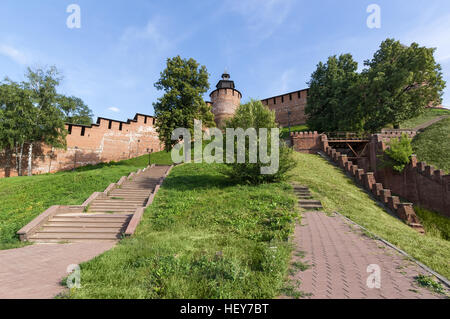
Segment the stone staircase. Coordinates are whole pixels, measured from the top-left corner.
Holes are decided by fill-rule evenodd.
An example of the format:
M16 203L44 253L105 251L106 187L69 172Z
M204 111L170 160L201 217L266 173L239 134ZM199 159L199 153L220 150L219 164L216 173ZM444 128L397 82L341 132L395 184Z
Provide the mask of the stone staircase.
M68 211L67 209L52 215L33 232L27 239L32 242L48 243L63 242L106 241L116 241L121 239L135 212L140 208L146 207L149 200L154 191L156 186L161 183L170 166L156 166L132 175L120 184L116 184L104 193L100 193L82 210L77 207L72 207L73 212Z
M294 191L294 192L297 196L299 199L298 203L301 208L309 210L319 210L323 208L321 202L313 199L308 187L301 186L297 185L293 185Z

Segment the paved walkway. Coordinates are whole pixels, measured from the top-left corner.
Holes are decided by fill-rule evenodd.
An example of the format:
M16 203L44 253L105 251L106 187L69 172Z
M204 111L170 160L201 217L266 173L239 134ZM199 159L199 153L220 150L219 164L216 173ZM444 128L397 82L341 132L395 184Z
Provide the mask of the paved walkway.
M294 237L295 251L292 263L295 272L291 273L290 280L295 286L300 282L298 292L312 294L304 298L331 299L365 299L386 298L390 299L417 298L438 298L443 297L418 286L413 278L419 274L428 274L420 267L380 241L365 236L360 228L338 215L329 216L322 212L309 212L303 214L302 225L297 225ZM367 272L367 267L374 264L380 266L380 289L370 289L367 285L367 279L372 274ZM298 269L299 263L307 264L311 266L304 271Z
M68 275L66 271L68 266L72 264L78 264L87 261L112 248L116 242L87 242L85 243L59 244L37 244L16 249L0 251L0 299L41 299L52 298L66 289L60 284L62 279Z

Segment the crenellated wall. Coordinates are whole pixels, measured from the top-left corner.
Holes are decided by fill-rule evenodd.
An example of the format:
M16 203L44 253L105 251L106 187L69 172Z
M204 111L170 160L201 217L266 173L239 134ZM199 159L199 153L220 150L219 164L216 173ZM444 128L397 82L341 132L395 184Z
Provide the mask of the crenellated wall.
M363 187L382 203L387 208L407 224L418 231L424 233L423 227L413 208L413 203L402 203L399 197L394 195L395 193L385 185L377 180L373 172L368 172L354 164L347 157L347 155L343 155L328 145L325 136L323 139L322 149L330 158L333 161L340 167L350 176L354 179L356 183Z
M282 95L264 99L262 101L263 104L269 107L270 109L275 111L276 120L281 126L286 127L290 124L291 125L300 125L306 123L306 117L305 110L307 102L308 89L304 89ZM290 112L290 115L287 113Z
M387 143L394 138L399 138L402 134L379 134L372 136L370 144L370 169L375 172L375 177L396 194L424 208L438 212L450 218L450 175L445 175L444 171L435 169L434 167L423 162L418 162L416 156L412 156L410 164L401 173L393 171L391 168L381 168L379 156L388 148ZM408 135L412 137L417 133L409 131Z
M291 142L293 147L295 151L303 153L307 153L314 154L321 150L322 146L321 135L316 132L292 132L291 135Z
M70 124L66 124L66 128L69 133L66 138L67 144L67 150L55 149L43 144L34 146L33 167L33 174L41 174L73 169L73 168L103 162L118 161L143 155L148 153L152 148L154 152L160 151L162 148L154 123L155 119L151 116L137 113L134 119L125 122L104 118L98 118L97 123L89 126ZM10 169L7 169L5 153L0 153L0 177L11 176L17 176L16 162L16 158L12 155ZM28 145L26 145L24 151L24 156L22 162L24 174L26 174Z

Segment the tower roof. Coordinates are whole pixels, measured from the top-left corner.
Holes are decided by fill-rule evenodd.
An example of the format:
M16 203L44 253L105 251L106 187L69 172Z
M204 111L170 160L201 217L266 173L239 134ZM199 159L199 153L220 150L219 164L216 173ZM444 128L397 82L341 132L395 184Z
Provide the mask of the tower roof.
M220 80L216 86L217 89L226 89L228 88L235 89L235 86L234 81L230 80L230 75L226 70L222 75L222 80Z

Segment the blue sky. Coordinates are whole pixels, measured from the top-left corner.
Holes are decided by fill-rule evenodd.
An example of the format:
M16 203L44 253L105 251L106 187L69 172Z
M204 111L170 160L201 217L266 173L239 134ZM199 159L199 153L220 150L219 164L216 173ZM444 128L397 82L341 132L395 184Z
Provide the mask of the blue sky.
M384 1L344 0L340 1L330 0L307 1L295 0L193 0L165 1L143 0L126 1L118 0L43 0L39 1L19 0L2 0L0 4L0 78L8 76L14 80L22 81L26 66L56 65L65 76L60 92L81 97L93 110L95 115L120 119L130 118L136 113L154 114L152 104L162 94L153 87L165 65L166 58L177 55L194 58L209 69L211 88L215 85L226 67L245 99L268 97L304 88L317 63L331 55L350 52L362 67L363 61L370 58L384 38L393 37L407 44L415 41L422 45L437 47L436 58L442 64L445 79L450 84L450 0L394 0ZM371 3L381 6L381 29L369 29L366 24L367 15L366 9ZM67 6L74 3L81 7L81 29L67 29ZM446 89L443 105L450 106L450 90Z

